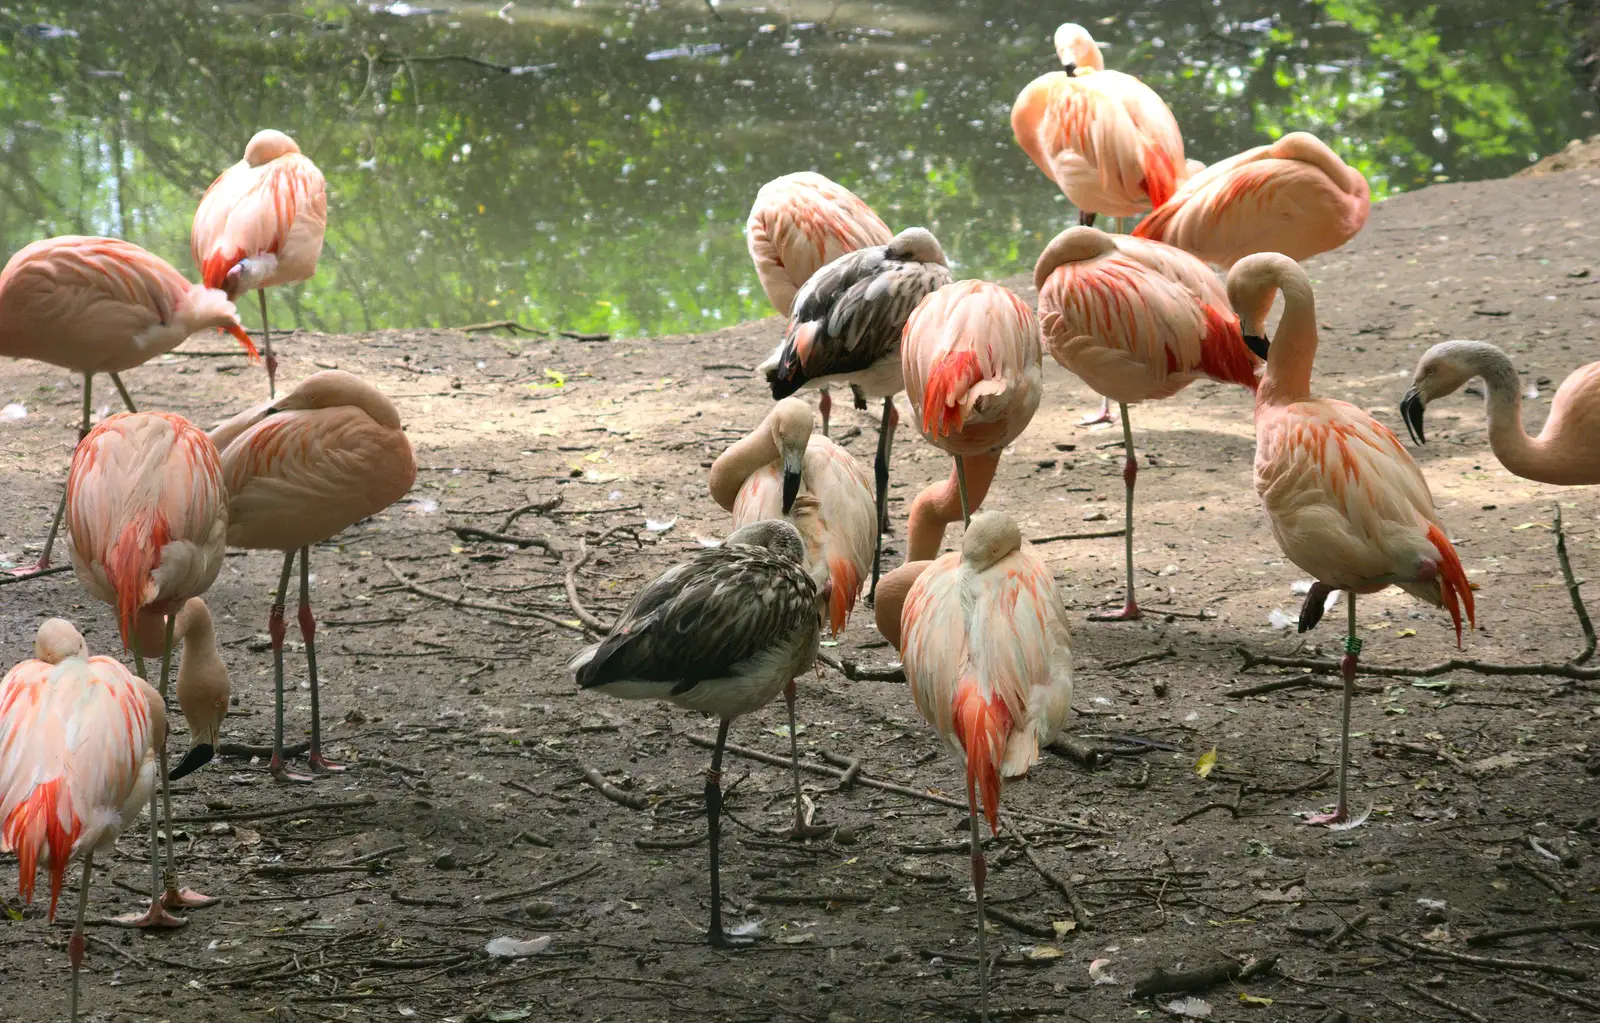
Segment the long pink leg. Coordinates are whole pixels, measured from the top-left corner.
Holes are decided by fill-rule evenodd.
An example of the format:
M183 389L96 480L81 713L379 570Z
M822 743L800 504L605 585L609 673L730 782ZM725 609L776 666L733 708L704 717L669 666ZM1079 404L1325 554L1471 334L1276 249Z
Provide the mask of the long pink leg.
M296 552L292 549L286 553L279 585L269 617L269 631L274 659L275 689L275 717L274 750L269 767L272 777L281 782L309 782L314 780L309 776L291 772L283 764L284 660L283 647L286 631L284 616L285 596L290 580Z
M977 945L980 1003L980 1020L988 1023L988 965L986 953L986 915L984 889L987 872L987 864L981 847L980 820L974 783L969 775L968 787L969 803L969 836L972 880L975 895L977 922Z
M179 888L175 866L174 833L171 810L170 785L166 747L164 743L160 752L161 791L166 839L165 845L166 867L163 875L164 889L160 902L167 909L202 908L216 904L219 900L187 888ZM166 615L166 628L159 690L164 701L168 691L176 615Z
M1337 808L1334 813L1305 817L1302 822L1309 825L1322 825L1342 823L1349 819L1347 789L1347 779L1350 756L1350 722L1358 657L1362 641L1356 636L1356 593L1347 589L1348 627L1345 653L1341 660L1341 671L1343 683L1341 745Z
M169 929L185 926L188 920L172 916L162 903L163 881L160 856L158 802L160 790L153 790L149 801L150 839L151 898L146 912L120 915L112 919L112 923L120 927ZM137 629L128 638L135 664L135 672L138 677L147 679L145 663ZM165 766L163 762L161 773L165 778ZM168 842L172 841L169 823Z
M267 308L267 301L264 287L258 290L261 313L265 367L269 380L269 399L275 399L275 378L278 361L273 351L268 323Z
M819 408L822 424L822 432L824 437L830 436L830 416L833 402L828 388L824 386L820 389Z
M1128 408L1126 404L1119 404L1125 444L1125 461L1123 475L1125 486L1125 551L1126 597L1125 604L1121 611L1089 615L1092 621L1121 621L1136 620L1142 617L1142 612L1136 603L1133 557L1134 518L1133 514L1135 485L1138 469L1133 443Z
M1103 397L1101 406L1098 412L1087 414L1080 419L1080 424L1085 426L1111 422L1113 418L1111 414L1109 399Z

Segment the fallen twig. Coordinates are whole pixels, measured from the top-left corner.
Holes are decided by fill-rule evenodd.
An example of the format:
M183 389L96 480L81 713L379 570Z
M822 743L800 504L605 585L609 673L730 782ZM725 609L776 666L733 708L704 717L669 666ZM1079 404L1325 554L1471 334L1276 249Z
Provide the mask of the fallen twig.
M239 757L253 757L270 756L275 752L272 746L225 742L216 747L216 756ZM284 747L282 752L285 757L297 756L309 752L309 742Z
M375 797L369 794L350 800L319 802L279 809L231 812L215 814L179 816L173 818L174 823L199 823L259 820L283 817L308 816L322 811L350 809L375 805L377 801Z
M25 582L45 577L64 573L73 570L70 564L62 565L52 566L30 574L18 576L7 573L0 573L0 586Z
M378 863L362 864L300 865L269 864L256 867L250 872L258 876L271 877L309 876L322 874L355 872L366 873L377 873L382 869Z
M1238 819L1240 815L1240 805L1246 787L1245 783L1239 783L1233 803L1214 801L1186 814L1173 822L1175 826L1185 823L1214 809L1224 809L1229 811L1232 818Z
M1489 1019L1476 1011L1448 1000L1413 983L1408 982L1403 984L1406 990L1417 996L1456 1013L1477 1023L1490 1023Z
M470 526L448 526L449 530L463 540L478 539L511 544L522 548L535 547L557 556L563 552L555 543L544 538L486 530Z
M1577 931L1587 931L1600 932L1600 918L1585 918L1570 921L1539 924L1483 932L1470 936L1465 940L1468 945L1481 945L1495 942L1509 938L1540 934L1550 934Z
M1021 933L1036 937L1052 938L1056 936L1053 926L1036 922L1012 913L1000 906L986 904L985 909L987 917L1006 925Z
M636 848L643 850L673 850L691 848L704 843L707 839L707 834L701 834L674 838L653 839L645 838L635 838L633 843Z
M1013 826L1008 818L1006 822L1007 831L1021 846L1027 859L1043 879L1066 898L1072 910L1079 931L1091 931L1091 914L1083 904L1069 880L1044 865L1036 853L1032 844L1019 829Z
M550 331L525 326L516 321L507 319L459 326L451 329L466 333L505 329L514 334L519 332L524 333L546 335Z
M1159 968L1135 984L1132 994L1134 998L1147 998L1162 994L1184 994L1204 991L1219 984L1236 981L1245 982L1273 970L1280 956L1275 953L1247 964L1231 961L1201 968L1171 973Z
M1238 689L1227 690L1223 695L1228 698L1235 699L1267 693L1280 690L1309 686L1329 690L1342 691L1342 682L1307 674L1280 678L1254 686ZM1382 691L1381 687L1373 686L1355 686L1354 693L1377 693Z
M584 780L609 800L634 810L644 810L649 808L650 802L646 796L626 792L605 779L596 768L584 768Z
M872 895L867 893L831 892L757 892L751 897L754 902L773 905L796 905L825 906L830 903L841 904L863 904L871 901Z
M399 584L413 593L457 607L471 608L505 614L529 617L573 631L586 632L585 627L581 623L567 620L539 611L486 601L475 601L462 596L451 596L406 579L392 562L384 559L382 563Z
M1367 923L1371 916L1371 911L1363 911L1363 912L1343 923L1329 936L1323 944L1325 949L1332 950Z
M544 892L582 878L598 869L600 864L593 863L575 872L532 887L485 897L480 901L484 904L497 904L515 900Z
M1397 950L1406 950L1420 955L1457 961L1477 966L1508 970L1546 973L1581 981L1586 980L1589 975L1586 971L1558 964L1524 960L1504 959L1470 955L1424 945L1391 935L1376 935L1376 941Z
M833 669L851 681L878 681L902 684L906 682L903 666L893 665L881 668L862 667L851 658L841 659L825 652L818 652L817 660Z
M1110 750L1094 745L1065 733L1059 733L1046 748L1052 752L1071 759L1090 771L1097 770L1110 765L1114 756Z
M1176 648L1170 645L1163 650L1145 654L1132 658L1104 665L1102 670L1120 670L1141 664L1176 656Z
M1443 760L1460 770L1467 771L1469 767L1460 758L1448 751L1420 743L1406 742L1374 736L1368 738L1373 747L1390 748Z
M345 865L353 866L370 863L405 851L407 847L405 844L395 844L348 860Z
M1124 534L1125 530L1121 527L1113 529L1076 533L1069 533L1031 538L1029 543L1040 544L1061 541L1116 537Z
M498 532L505 533L522 516L529 513L542 514L553 510L561 505L564 500L564 492L558 492L554 497L541 501L531 502L510 510L499 526Z
M1574 993L1564 992L1557 988L1539 983L1526 978L1513 976L1506 978L1518 986L1544 994L1590 1010L1600 1014L1600 1000L1590 999Z

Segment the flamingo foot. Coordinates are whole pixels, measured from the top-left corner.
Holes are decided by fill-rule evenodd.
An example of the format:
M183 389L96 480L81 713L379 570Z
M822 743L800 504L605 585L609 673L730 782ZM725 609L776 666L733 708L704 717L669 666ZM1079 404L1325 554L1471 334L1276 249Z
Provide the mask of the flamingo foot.
M1089 615L1089 621L1129 621L1140 620L1143 616L1143 612L1135 602L1129 601L1121 610L1110 612L1099 612Z
M30 566L19 567L9 570L9 574L16 578L25 578L40 574L52 566L48 557L42 557L39 561Z
M1349 817L1348 808L1342 808L1332 813L1326 814L1309 815L1301 819L1302 824L1314 826L1334 825L1344 823Z
M145 913L127 914L111 918L111 923L119 927L145 929L172 929L184 927L189 922L185 918L173 916L160 901L152 901Z
M168 887L163 896L161 902L164 907L171 910L182 909L204 908L217 904L219 900L214 897L207 896L188 888Z
M1098 412L1087 414L1079 420L1079 425L1087 426L1113 422L1113 418L1108 401L1102 405Z
M269 772L276 781L287 783L310 783L315 779L311 776L289 771L278 756L274 756L269 765Z
M712 947L720 949L737 949L748 948L754 945L754 939L749 937L736 937L728 935L724 930L719 928L710 932L708 936L709 943Z
M343 772L348 769L347 765L340 764L329 760L319 752L309 754L308 761L312 774L335 773Z

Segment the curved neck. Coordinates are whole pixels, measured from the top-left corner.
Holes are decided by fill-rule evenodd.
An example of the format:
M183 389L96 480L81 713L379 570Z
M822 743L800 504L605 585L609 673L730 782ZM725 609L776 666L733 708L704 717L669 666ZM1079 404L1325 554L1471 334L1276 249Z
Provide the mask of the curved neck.
M914 499L908 517L907 562L925 561L937 558L944 539L946 525L962 521L962 513L958 474L953 466L948 480L930 485ZM999 453L964 457L968 489L969 511L975 513L981 505L995 476L1000 457Z
M747 478L760 468L779 459L781 453L773 436L769 421L765 421L754 431L729 447L714 461L709 474L709 487L712 498L723 510L732 511L739 492Z
M1309 399L1311 376L1318 344L1314 296L1308 281L1298 276L1283 275L1275 282L1284 300L1284 310L1272 339L1265 371L1257 395L1257 403L1279 405Z
M1510 360L1503 353L1495 352L1475 352L1470 368L1485 381L1486 394L1485 403L1490 445L1497 458L1508 470L1519 476L1539 478L1544 452L1537 441L1528 436L1522 423L1522 399L1518 377Z

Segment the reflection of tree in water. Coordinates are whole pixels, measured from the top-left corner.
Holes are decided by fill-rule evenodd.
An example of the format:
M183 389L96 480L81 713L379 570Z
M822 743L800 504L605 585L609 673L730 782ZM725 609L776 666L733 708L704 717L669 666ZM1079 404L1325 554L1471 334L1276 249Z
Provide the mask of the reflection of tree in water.
M894 225L927 223L971 275L1021 271L1071 212L1010 140L1008 106L1027 79L1052 68L1050 12L1022 0L985 3L982 11L915 0L875 7L873 24L805 22L830 15L826 5L749 16L729 5L718 23L696 5L646 12L633 5L514 11L511 26L480 9L404 18L336 4L282 10L158 0L14 5L0 20L0 104L7 128L0 147L0 234L8 251L41 234L83 231L125 234L187 268L187 228L197 196L259 126L289 129L327 173L332 194L328 245L318 278L286 295L302 325L331 329L465 322L509 316L533 323L628 332L691 329L765 313L739 234L749 202L762 181L811 166L855 186ZM1481 0L1432 5L1410 0L1140 5L1087 0L1072 11L1108 42L1108 65L1143 76L1173 106L1194 156L1211 161L1297 127L1315 131L1370 177L1379 195L1432 180L1503 175L1587 128L1570 68L1573 26L1557 12ZM23 27L38 22L75 30L75 38Z

